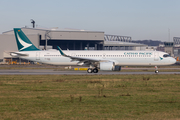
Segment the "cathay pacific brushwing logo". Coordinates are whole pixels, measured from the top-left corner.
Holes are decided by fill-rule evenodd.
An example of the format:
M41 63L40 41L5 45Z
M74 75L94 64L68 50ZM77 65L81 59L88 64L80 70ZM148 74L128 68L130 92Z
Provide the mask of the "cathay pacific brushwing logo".
M27 43L22 40L18 34L17 32L17 36L20 43L20 44L24 47L19 50L21 50L25 49L31 46L32 44Z
M164 59L160 57L160 60Z

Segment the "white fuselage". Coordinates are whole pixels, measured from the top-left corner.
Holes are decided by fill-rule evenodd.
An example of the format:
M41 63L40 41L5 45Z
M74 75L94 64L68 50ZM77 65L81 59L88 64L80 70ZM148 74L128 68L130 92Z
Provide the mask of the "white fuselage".
M83 58L96 59L102 61L111 61L115 63L115 65L122 66L155 66L170 65L175 63L176 61L174 58L170 57L163 57L164 54L168 54L167 53L158 51L89 51L83 50L85 51L63 51L66 55ZM72 61L69 57L65 57L60 54L59 51L55 50L51 51L52 50L48 51L24 51L18 52L16 53L28 54L28 56L17 56L23 59L28 59L26 60L34 61L47 64L58 65L78 65L77 63L80 61Z

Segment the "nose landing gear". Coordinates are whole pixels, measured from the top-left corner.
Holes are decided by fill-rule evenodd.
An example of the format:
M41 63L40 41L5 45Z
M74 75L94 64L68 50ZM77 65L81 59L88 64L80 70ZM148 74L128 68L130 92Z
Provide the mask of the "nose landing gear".
M159 67L155 66L155 72L156 74L159 73L158 68Z

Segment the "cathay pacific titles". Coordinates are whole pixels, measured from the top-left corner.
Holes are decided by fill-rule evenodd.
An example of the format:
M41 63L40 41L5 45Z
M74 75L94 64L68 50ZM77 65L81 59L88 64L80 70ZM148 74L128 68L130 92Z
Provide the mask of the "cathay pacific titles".
M124 55L152 55L152 52L124 52Z

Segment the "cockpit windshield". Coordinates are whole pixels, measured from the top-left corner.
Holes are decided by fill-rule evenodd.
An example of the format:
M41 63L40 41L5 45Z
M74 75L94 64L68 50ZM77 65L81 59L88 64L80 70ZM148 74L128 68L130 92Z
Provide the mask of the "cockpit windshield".
M170 55L168 54L164 54L163 57L170 57Z

